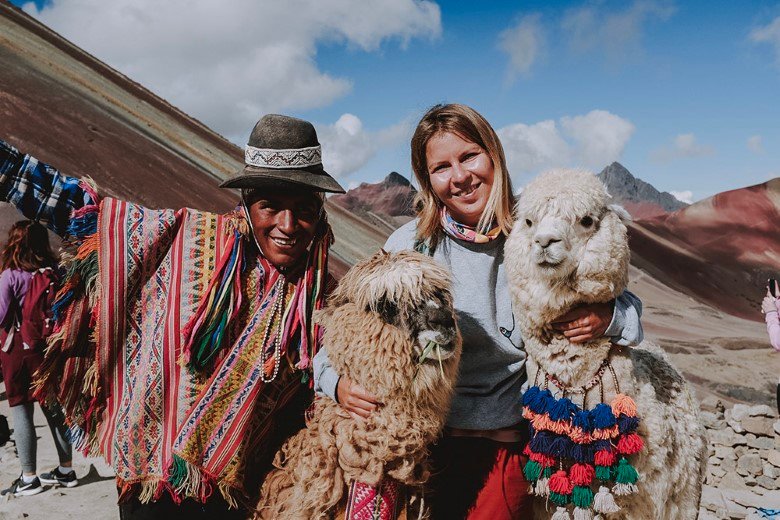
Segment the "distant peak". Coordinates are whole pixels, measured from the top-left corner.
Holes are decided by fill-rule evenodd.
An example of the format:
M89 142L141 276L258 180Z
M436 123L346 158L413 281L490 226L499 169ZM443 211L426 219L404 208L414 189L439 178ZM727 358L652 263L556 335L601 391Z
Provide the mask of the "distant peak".
M405 177L397 172L393 171L387 175L383 182L386 184L394 185L407 186L411 186L410 181Z

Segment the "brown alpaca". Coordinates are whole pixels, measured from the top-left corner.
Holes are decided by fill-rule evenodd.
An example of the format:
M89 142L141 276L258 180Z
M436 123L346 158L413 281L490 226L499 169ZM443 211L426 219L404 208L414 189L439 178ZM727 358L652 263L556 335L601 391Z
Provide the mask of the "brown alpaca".
M388 477L408 486L419 486L427 480L429 473L427 465L428 446L440 433L448 412L461 351L461 340L454 320L449 273L427 257L413 252L387 253L382 251L353 267L345 276L329 299L327 307L316 316L324 328L323 344L336 371L372 392L384 404L365 421L357 421L331 399L319 399L307 427L287 441L274 459L275 469L265 478L255 519L317 519L345 507L349 482L356 481L374 485ZM429 340L439 345L422 363L417 363Z

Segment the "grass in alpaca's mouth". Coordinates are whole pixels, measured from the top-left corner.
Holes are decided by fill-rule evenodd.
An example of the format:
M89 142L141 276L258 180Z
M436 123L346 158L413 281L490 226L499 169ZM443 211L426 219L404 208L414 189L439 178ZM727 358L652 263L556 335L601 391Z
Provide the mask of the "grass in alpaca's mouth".
M432 341L428 341L425 347L420 355L417 360L417 364L414 375L413 379L415 379L420 367L430 356L434 349L436 350L438 360L441 374L443 379L445 378L441 357L441 347L439 343Z

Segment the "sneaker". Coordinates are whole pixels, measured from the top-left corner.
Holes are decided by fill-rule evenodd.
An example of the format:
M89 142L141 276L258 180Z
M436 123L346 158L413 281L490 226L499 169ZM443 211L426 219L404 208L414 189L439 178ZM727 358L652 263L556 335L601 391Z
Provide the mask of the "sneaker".
M44 484L63 486L69 488L75 487L78 483L75 471L71 471L67 473L61 473L58 467L49 472L42 473L40 476L40 482Z
M20 477L14 481L10 487L0 492L3 496L11 494L16 497L34 495L39 493L44 490L38 477L36 476L30 483L25 483L20 475Z

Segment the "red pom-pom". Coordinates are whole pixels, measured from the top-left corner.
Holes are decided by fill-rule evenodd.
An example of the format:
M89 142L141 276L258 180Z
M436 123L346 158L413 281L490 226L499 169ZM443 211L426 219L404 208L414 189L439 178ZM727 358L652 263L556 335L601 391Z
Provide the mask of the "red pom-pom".
M530 457L533 452L532 452L530 448L530 444L526 443L526 444L523 450L523 455Z
M571 482L574 486L589 486L594 478L595 476L595 468L589 464L577 463L570 468L569 475Z
M559 470L552 475L550 479L549 486L550 491L563 495L570 495L573 489L573 486L566 473L564 470Z
M644 446L643 440L635 433L630 433L619 438L616 446L619 453L629 455L640 452Z
M551 467L556 464L556 458L540 453L531 452L529 456L530 460L531 460L537 463L543 468Z
M594 463L598 466L602 466L611 467L615 462L615 456L612 450L609 449L597 450L594 457Z

